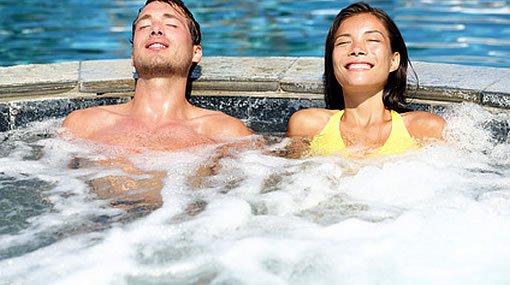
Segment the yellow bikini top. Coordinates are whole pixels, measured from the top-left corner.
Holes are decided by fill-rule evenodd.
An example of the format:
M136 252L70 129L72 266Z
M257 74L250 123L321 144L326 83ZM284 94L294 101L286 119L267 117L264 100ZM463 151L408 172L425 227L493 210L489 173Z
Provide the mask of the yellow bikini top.
M345 154L350 155L345 151L346 147L342 138L340 130L340 121L344 112L342 109L333 115L319 135L314 136L310 145L310 155L315 156L323 156L335 154ZM410 150L414 150L419 148L418 144L411 136L407 130L401 116L395 111L391 110L392 125L391 133L383 146L370 154L372 156L374 155L381 156L402 153Z

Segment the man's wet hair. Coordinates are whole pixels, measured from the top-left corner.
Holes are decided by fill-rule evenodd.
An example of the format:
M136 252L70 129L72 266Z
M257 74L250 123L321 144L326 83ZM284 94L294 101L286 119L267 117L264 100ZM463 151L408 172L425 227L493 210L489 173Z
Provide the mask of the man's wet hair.
M132 24L132 31L131 44L133 41L135 31L135 27L141 12L147 5L153 2L161 2L166 3L175 8L186 16L189 29L192 41L194 45L200 45L201 41L201 32L199 23L196 20L191 12L181 0L147 0L144 6L140 8L137 16Z

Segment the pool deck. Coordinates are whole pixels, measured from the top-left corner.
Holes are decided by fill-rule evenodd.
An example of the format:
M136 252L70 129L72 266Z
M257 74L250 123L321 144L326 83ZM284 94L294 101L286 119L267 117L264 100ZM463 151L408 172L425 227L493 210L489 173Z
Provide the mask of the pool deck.
M222 111L243 120L256 131L282 132L286 130L287 121L292 113L303 108L324 106L322 77L323 71L323 59L314 57L204 57L193 73L193 90L190 98L193 103L203 107ZM133 96L134 86L134 74L130 59L119 59L60 63L53 64L0 67L0 131L13 130L25 126L31 122L63 117L73 110L92 106L125 102ZM414 67L419 79L419 88L414 88L416 81L411 75L409 81L411 88L409 93L414 108L438 112L447 105L463 102L473 102L495 112L510 112L510 69L486 67L415 62Z

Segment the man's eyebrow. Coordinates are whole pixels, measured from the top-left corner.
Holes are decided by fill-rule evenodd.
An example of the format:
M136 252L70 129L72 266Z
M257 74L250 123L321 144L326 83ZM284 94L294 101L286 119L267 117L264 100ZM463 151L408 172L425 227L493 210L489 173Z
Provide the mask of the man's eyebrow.
M152 18L153 17L149 14L146 14L136 20L135 25L136 26L139 22L143 20Z
M151 14L146 14L141 17L135 22L135 27L140 21L153 18ZM164 13L163 16L164 18L169 19L175 19L181 22L181 20L176 16L172 14L168 13Z

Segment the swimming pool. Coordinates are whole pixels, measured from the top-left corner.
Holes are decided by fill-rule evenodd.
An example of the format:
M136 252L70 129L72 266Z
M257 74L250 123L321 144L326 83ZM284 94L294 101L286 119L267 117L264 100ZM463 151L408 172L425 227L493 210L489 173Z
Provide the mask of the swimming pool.
M344 284L509 284L510 222L510 148L508 112L490 113L476 104L451 104L444 113L449 123L449 144L432 146L417 153L363 162L333 158L290 159L277 155L287 142L280 137L268 137L271 144L262 149L249 149L221 159L219 171L196 186L188 178L211 153L211 148L193 152L150 153L128 156L134 165L146 173L129 174L119 167L108 167L94 162L107 160L115 154L96 150L86 143L71 143L54 136L62 119L53 119L22 128L28 119L38 119L42 113L65 110L73 94L68 94L69 89L92 93L95 101L105 99L95 95L113 91L95 81L103 75L98 69L112 76L111 63L79 62L80 76L68 66L43 66L43 75L56 76L47 70L64 70L62 78L52 78L51 84L27 82L33 93L23 94L0 111L20 129L0 133L0 284L50 283L55 284L330 284L340 282ZM90 188L105 180L115 181L119 176L126 185L143 185L134 189L135 194L161 187L161 208L154 209L124 197L101 197ZM505 78L482 72L473 82L455 81L457 89L445 90L446 97L459 93L468 101L475 93L480 104L490 103L491 87L506 86ZM234 106L244 114L262 114L264 120L288 115L265 97L247 98L257 104L247 104L234 97L220 97L218 106L230 109ZM275 72L257 73L264 87L283 87L290 91L301 90ZM52 100L31 101L41 89L55 88L55 82L63 85ZM499 106L508 108L507 93L498 93ZM20 74L11 74L15 80L30 72L29 68L20 68ZM208 65L204 65L205 82L212 77ZM127 78L132 79L128 63L119 69L128 73ZM212 66L231 66L214 60ZM160 171L166 174L161 180L154 179ZM209 104L218 96L201 99ZM452 67L442 66L440 70L452 72ZM303 63L301 70L310 71L310 66ZM320 78L320 72L313 68L313 74ZM292 108L303 105L294 102ZM252 64L258 60L246 59ZM440 66L434 66L434 75Z
M128 156L134 165L147 173L129 174L119 167L72 162L77 155L85 162L103 161L116 154L99 151L86 143L72 143L54 136L60 119L33 124L28 128L1 133L0 158L0 284L318 284L509 284L510 274L507 269L510 265L510 160L509 113L492 114L474 104L458 104L448 107L443 114L449 123L449 143L434 145L417 152L375 160L359 161L332 157L292 159L276 155L289 142L281 137L268 137L269 144L261 149L242 150L220 159L217 174L205 177L197 187L187 178L212 152L212 148L189 152L145 153ZM112 206L111 202L125 197L100 198L90 190L91 181L121 176L132 181L149 181L154 171L165 172L161 189L162 207L155 210L140 206L128 212Z
M98 59L125 58L130 57L130 25L143 1L111 1L89 0L43 1L27 0L23 1L0 1L0 66L34 63L44 63ZM203 47L205 56L322 56L325 35L333 18L339 10L353 1L316 0L310 1L270 0L260 1L233 1L217 0L205 1L191 0L186 2L202 25L204 37ZM415 1L399 0L395 1L366 1L376 6L383 8L394 18L401 29L408 44L412 60L503 67L510 67L510 4L506 1Z

